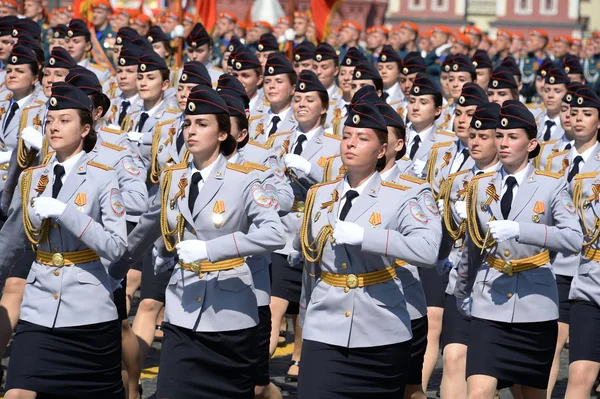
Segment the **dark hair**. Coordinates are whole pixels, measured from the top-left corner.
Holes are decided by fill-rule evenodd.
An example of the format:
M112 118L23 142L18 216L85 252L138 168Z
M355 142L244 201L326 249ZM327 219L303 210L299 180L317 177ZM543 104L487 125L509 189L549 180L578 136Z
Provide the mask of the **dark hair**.
M80 122L81 126L88 124L90 125L90 130L88 134L84 139L83 146L83 150L88 153L93 150L96 144L97 140L97 134L93 127L94 123L92 113L86 110L81 109L77 109L77 112L80 118Z
M254 70L258 77L260 77L264 74L263 73L262 67L255 67L257 68L252 68L252 70Z
M327 92L317 91L318 96L322 103L322 107L324 107L326 111L328 110L329 106L329 96ZM327 117L327 111L325 114L321 116L321 120L320 122L322 126L324 124Z
M443 97L441 93L437 94L433 94L434 104L436 108L438 107L442 107L443 105Z
M289 72L285 74L288 78L291 84L294 85L295 85L298 79L296 72Z
M162 80L164 82L168 80L170 80L170 70L168 69L161 69L163 68L159 69Z
M233 117L236 122L237 126L240 131L246 129L246 131L249 127L248 119L245 116L241 115L235 115ZM237 142L237 146L238 150L244 147L247 143L249 139L249 134L246 134L246 136L241 142Z
M379 140L381 145L389 143L388 142L388 135L387 131L388 130L384 131L377 129L373 129ZM385 167L387 162L386 160L386 156L384 155L383 157L377 160L376 167L376 171L381 172Z
M405 141L405 142L402 149L396 153L396 160L398 160L402 158L406 153L406 128L404 127L401 128L399 127L390 126L387 128L391 128L391 130L396 137L397 139L401 139Z
M383 87L383 80L380 78L376 78L378 79L373 79L373 82L377 91L379 91L383 93L384 88Z
M228 135L225 141L221 142L220 147L220 151L224 156L228 156L233 153L236 148L237 144L234 138L230 135L231 129L231 123L229 114L215 114L218 126L219 132L224 132Z
M95 110L99 107L103 107L102 117L107 113L108 109L104 109L105 105L104 103L103 105L103 97L102 93L98 92L94 92L94 93L88 95L92 103L94 110Z
M524 128L524 130L529 140L537 138L537 133L538 135L537 128L535 127L526 127L528 128ZM536 147L533 151L528 154L528 158L531 159L537 157L540 152L541 148L540 144L538 143Z

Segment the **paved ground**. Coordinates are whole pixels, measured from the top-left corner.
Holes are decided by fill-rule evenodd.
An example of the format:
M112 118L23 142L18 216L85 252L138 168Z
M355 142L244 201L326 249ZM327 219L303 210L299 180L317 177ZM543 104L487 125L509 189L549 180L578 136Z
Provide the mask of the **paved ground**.
M271 370L272 380L276 385L282 389L283 396L286 398L296 398L296 384L285 383L285 377L293 349L293 336L288 333L288 343L286 347L278 349L271 363ZM156 378L158 371L158 362L160 354L160 342L157 340L153 345L151 352L146 362L142 377L142 384L144 392L143 399L152 398L156 388ZM567 383L568 365L568 350L564 350L562 356L562 360L560 374L558 383L552 398L563 398ZM436 395L441 379L441 357L430 383L430 387L427 393L428 398L436 399ZM507 389L500 392L500 399L506 399L513 397ZM6 356L2 361L2 366L6 369L10 354L10 347ZM134 311L137 304L138 303L134 303ZM4 398L1 393L0 398ZM600 399L600 395L596 398Z

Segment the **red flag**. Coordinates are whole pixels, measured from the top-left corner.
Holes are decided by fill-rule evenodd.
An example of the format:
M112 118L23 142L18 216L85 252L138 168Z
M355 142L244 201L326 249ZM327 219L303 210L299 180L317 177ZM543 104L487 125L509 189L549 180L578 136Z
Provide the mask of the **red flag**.
M317 36L320 42L324 40L329 32L329 26L331 17L333 17L344 0L311 0L311 11L317 32Z
M216 24L217 16L217 9L216 0L197 0L197 7L196 5L197 14L208 32L211 32Z

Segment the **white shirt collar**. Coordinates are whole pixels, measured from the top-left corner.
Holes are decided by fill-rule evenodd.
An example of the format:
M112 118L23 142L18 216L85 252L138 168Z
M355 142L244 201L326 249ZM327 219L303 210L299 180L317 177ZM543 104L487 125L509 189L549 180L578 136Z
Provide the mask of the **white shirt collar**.
M343 190L342 188L341 198L343 199L348 191L352 190L356 191L359 195L360 196L364 190L378 172L375 171L372 175L359 186L355 188L351 188L348 182L347 176L344 177Z
M270 108L269 111L269 124L270 124L274 116L278 115L280 119L280 123L290 118L290 115L292 111L292 108L291 103L287 108L278 114L273 113Z
M457 150L457 154L461 153L463 150L464 149L468 147L464 146L461 140L457 140L458 149Z
M338 86L334 83L327 89L328 94L330 98L334 95L338 94L339 90Z
M577 151L574 146L572 146L569 155L570 159L570 163L573 164L573 162L576 156L580 155L583 159L583 163L585 164L593 153L596 152L598 146L598 142L596 144L580 154Z
M229 158L227 162L230 163L239 163L241 162L238 162L242 160L242 156L240 152L237 152L237 153L230 158Z
M293 139L292 144L295 145L300 134L305 134L307 139L306 142L310 142L314 137L321 129L321 126L319 126L314 129L306 133L301 132L298 127L295 131Z
M391 98L396 95L400 97L402 99L404 99L404 96L401 90L401 88L398 82L397 82L387 90L383 90L389 95L387 99L385 100L389 100Z
M56 165L61 165L65 168L65 173L63 178L63 182L66 181L66 180L70 173L83 155L85 154L85 151L81 150L78 154L74 155L65 161L61 163L60 163L56 157L55 158L52 167L53 171Z
M190 174L190 178L194 173L199 171L202 177L202 182L206 182L210 175L215 165L220 159L223 155L219 155L215 161L203 169L202 170L198 170L195 165L192 159L189 164Z
M260 97L258 92L258 90L256 94L251 100L250 98L249 105L249 109L252 110L254 109Z
M412 124L411 124L409 132L409 141L408 145L412 145L414 138L418 135L421 139L421 143L422 143L429 139L429 138L434 131L435 127L435 125L433 125L429 128L421 132L417 133L413 128Z
M122 101L129 101L131 105L132 104L136 103L139 98L139 94L137 93L132 96L128 98L122 97Z
M543 122L541 126L545 131L546 128L545 123L550 120L554 122L555 124L554 123L553 127L559 127L561 126L560 115L559 113L555 118L550 118L548 114L546 112Z
M506 184L506 180L507 180L509 176L513 176L516 180L517 182L517 186L520 187L525 177L529 171L530 168L532 167L530 163L527 166L520 171L513 175L509 175L502 167L501 172L502 178L502 182L503 188Z
M388 180L390 176L394 170L394 167L391 168L384 172L380 173L380 177L382 181L388 181Z
M501 164L499 163L501 162L497 162L497 163L490 167L482 170L480 169L475 165L473 166L472 171L473 175L477 175L480 172L486 173L493 172L499 169Z
M25 97L20 100L16 101L20 110L22 110L25 106L30 101L34 94L33 91L31 94Z
M145 112L147 113L149 118L154 116L153 115L157 112L158 109L163 103L165 101L163 97L163 99L155 105L152 109L148 110L143 109L141 112Z
M80 66L87 67L85 68L89 67L90 63L90 61L86 58L85 58L80 62L78 62L78 65Z

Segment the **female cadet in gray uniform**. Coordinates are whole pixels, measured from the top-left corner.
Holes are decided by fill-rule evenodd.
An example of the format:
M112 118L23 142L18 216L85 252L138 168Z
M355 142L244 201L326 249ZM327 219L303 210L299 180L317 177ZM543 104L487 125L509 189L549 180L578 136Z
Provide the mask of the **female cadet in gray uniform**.
M382 181L376 167L384 165L388 138L386 123L374 104L361 102L352 104L345 126L341 144L341 154L348 171L343 179L313 186L307 197L305 215L300 233L300 242L306 263L301 304L304 313L302 363L299 378L299 398L343 397L348 398L402 398L407 379L411 355L411 321L401 281L395 272L397 260L424 267L432 267L436 260L441 238L440 220L430 220L418 201L418 191L406 185Z
M49 102L46 130L49 143L56 152L47 164L28 169L21 176L18 193L13 197L7 222L0 237L3 251L0 261L1 268L11 268L32 245L36 253L27 278L20 319L14 339L7 379L7 398L34 398L38 394L77 398L125 398L121 378L120 325L112 295L114 284L100 258L115 262L125 253L126 237L125 210L115 171L107 166L91 161L84 150L93 146L96 137L92 127L92 105L85 93L69 84L62 82L54 84Z
M283 229L271 199L260 184L257 173L242 165L229 163L225 157L231 153L236 143L230 135L230 117L227 105L216 92L203 86L196 86L189 95L185 112L184 135L192 161L167 168L161 176L161 189L150 209L129 237L129 254L112 268L111 275L120 278L127 272L127 265L136 262L162 233L166 252L177 252L179 259L168 285L166 294L164 332L157 391L157 398L209 397L214 398L254 398L255 367L259 354L257 337L258 309L251 271L243 258L257 254L268 253L284 246Z
M550 263L550 251L575 254L581 250L582 235L575 208L567 189L567 182L557 174L536 170L529 162L539 149L535 119L529 110L517 100L509 100L504 102L499 114L499 126L496 132L496 145L502 165L500 170L473 177L469 185L466 199L467 217L467 236L461 260L457 267L457 279L454 293L460 310L465 314L472 314L466 369L468 392L480 398L494 398L497 389L519 383L524 399L545 397L557 337L558 297L556 282Z
M580 264L572 281L569 297L572 301L570 317L569 377L566 397L571 398L588 397L600 370L600 343L598 339L600 328L600 269L599 265L600 257L598 236L600 229L598 198L600 183L599 173L600 167L600 145L598 141L598 133L600 125L600 100L593 91L587 87L581 87L573 97L570 104L571 110L570 122L573 128L574 145L570 151L571 167L567 176L572 176L573 198L578 211L585 236Z

